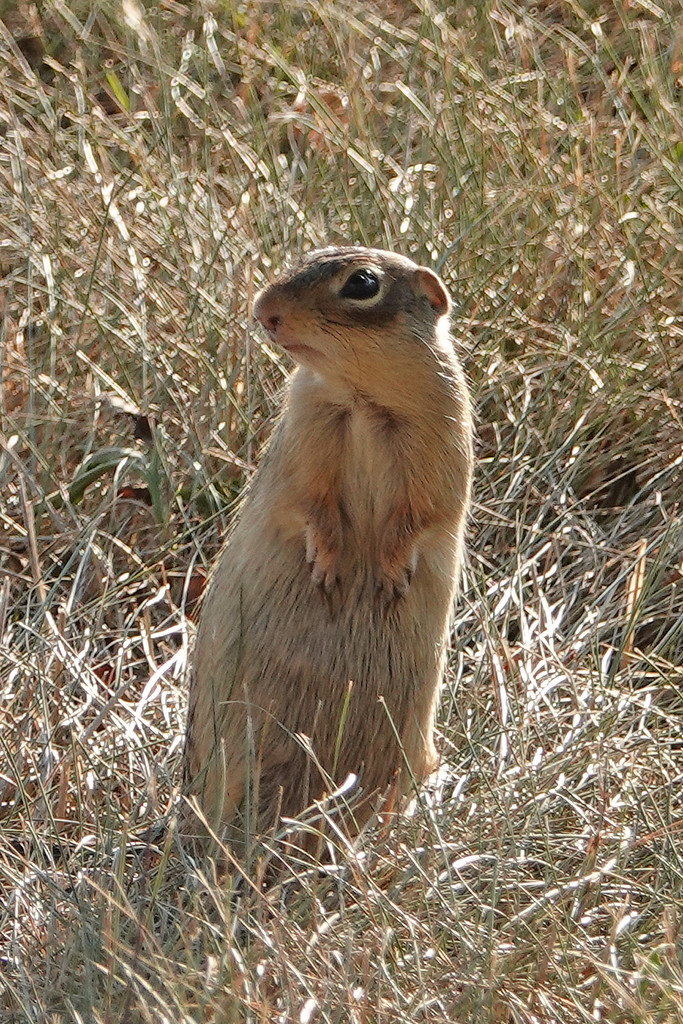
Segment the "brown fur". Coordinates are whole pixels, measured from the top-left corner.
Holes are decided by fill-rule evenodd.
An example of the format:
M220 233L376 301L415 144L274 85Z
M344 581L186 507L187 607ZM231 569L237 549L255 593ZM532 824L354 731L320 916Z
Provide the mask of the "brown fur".
M246 494L238 520L215 567L202 610L194 660L185 759L186 794L197 800L206 819L235 843L275 825L279 814L293 816L355 772L367 797L406 791L435 767L434 720L443 674L451 608L458 582L472 466L470 409L466 385L448 333L449 296L436 274L394 253L351 247L316 251L257 297L254 312L274 340L300 363L291 379L279 425ZM378 299L358 302L338 295L350 275L367 267L381 280ZM370 815L374 802L368 798L356 811L355 828Z

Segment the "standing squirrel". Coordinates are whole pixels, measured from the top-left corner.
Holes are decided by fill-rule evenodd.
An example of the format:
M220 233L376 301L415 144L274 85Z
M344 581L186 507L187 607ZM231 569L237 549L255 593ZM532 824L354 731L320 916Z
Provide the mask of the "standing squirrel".
M350 246L313 251L255 298L254 314L273 342L299 363L289 383L280 420L244 498L238 518L213 571L202 608L194 658L185 753L185 794L198 804L205 821L235 847L277 825L280 816L294 816L355 773L362 795L346 825L354 833L381 803L385 810L435 768L434 723L445 666L451 610L459 580L472 473L472 426L468 390L449 332L450 298L437 274L396 253Z

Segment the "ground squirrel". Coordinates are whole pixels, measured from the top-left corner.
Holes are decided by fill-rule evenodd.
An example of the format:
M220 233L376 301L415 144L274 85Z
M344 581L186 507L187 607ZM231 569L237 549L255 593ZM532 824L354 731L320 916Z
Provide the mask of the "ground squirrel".
M436 273L392 252L350 246L314 251L257 296L253 312L273 342L296 360L279 423L248 489L236 523L214 569L203 604L195 650L185 755L185 793L198 802L206 819L234 844L275 825L279 815L293 816L354 773L364 794L350 826L355 832L382 798L390 803L435 768L434 719L445 663L451 607L458 584L472 469L471 415L466 384L449 333L450 298Z

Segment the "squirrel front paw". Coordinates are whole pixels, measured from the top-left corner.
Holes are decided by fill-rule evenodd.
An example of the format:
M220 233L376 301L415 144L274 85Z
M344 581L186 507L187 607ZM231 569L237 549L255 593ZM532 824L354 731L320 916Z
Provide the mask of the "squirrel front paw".
M331 595L340 588L339 565L343 541L341 517L339 510L330 504L321 502L309 514L305 533L306 559L311 569L311 581L314 586L320 588L325 595Z
M381 598L390 608L407 595L417 564L417 548L414 539L406 529L388 530L381 548L379 564L376 576L377 589Z
M337 569L339 558L339 550L326 544L320 533L311 526L306 529L306 558L311 570L311 581L315 587L319 587L328 593L332 592L338 583Z
M407 595L410 585L414 570L411 566L396 567L391 573L383 569L378 570L376 581L378 591L382 599L391 605Z
M378 569L376 576L376 585L379 598L385 604L388 609L394 606L407 595L415 569L413 561L408 564L398 564L391 567L383 566Z

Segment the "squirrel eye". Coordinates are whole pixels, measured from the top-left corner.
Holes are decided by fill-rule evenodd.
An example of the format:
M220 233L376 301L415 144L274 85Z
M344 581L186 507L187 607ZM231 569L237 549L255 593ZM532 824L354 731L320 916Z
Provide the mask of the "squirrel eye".
M361 300L365 300L373 298L378 294L380 286L379 278L372 270L363 269L355 272L348 278L339 294L343 298Z

